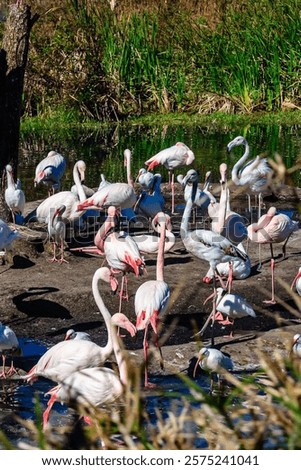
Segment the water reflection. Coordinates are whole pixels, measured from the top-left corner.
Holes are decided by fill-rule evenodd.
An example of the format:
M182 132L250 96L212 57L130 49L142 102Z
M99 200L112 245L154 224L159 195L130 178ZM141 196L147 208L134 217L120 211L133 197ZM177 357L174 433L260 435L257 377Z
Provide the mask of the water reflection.
M104 173L109 181L126 181L126 175L123 160L123 151L128 147L132 152L132 173L136 176L140 168L145 167L144 162L159 151L174 144L179 141L186 143L194 152L196 158L194 166L203 175L210 169L213 173L213 181L218 181L219 177L218 169L221 162L226 160L230 171L240 155L241 150L228 155L226 149L228 142L238 135L246 135L250 148L250 158L254 158L257 154L273 159L276 151L281 156L287 168L291 167L301 153L301 128L297 126L288 127L282 126L249 126L245 128L235 127L229 132L228 128L224 130L216 130L213 125L211 127L174 125L162 126L124 126L118 125L92 132L84 130L80 132L70 129L66 132L58 129L57 134L46 133L41 138L34 135L21 139L19 173L28 201L44 198L46 193L44 188L33 188L33 181L36 164L53 148L61 153L66 157L68 164L61 190L69 190L73 184L72 173L74 162L82 158L87 163L86 184L90 187L98 187L101 179L101 173ZM294 185L301 186L300 176L299 172L294 175ZM167 181L167 171L160 166L163 181Z

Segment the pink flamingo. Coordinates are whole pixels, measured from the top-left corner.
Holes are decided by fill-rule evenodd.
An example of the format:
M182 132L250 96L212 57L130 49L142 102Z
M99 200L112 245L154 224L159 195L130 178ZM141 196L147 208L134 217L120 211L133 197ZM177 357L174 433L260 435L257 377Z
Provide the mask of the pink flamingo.
M248 226L248 237L251 241L260 244L258 245L269 244L271 252L271 264L272 286L272 298L269 300L265 300L264 303L271 304L275 304L275 281L274 274L275 264L273 252L273 243L280 243L284 242L282 249L283 258L286 256L286 245L292 233L298 229L298 222L292 220L285 214L280 213L276 214L276 207L270 207L267 213L260 217L257 223L252 224ZM260 259L259 261L261 265Z
M53 246L53 256L50 260L50 262L69 263L64 257L64 247L66 231L66 225L63 219L62 215L66 209L66 205L62 205L56 209L51 209L51 214L49 215L48 226L48 233L49 237L52 242ZM56 250L59 245L60 249L60 253L61 255L59 261L56 255Z
M170 295L170 289L168 285L164 280L164 255L165 233L165 227L166 221L164 212L157 215L160 226L160 242L157 257L156 280L150 280L145 282L137 289L135 297L135 310L137 318L136 323L137 330L145 330L143 344L145 364L145 387L151 386L148 380L147 362L148 348L148 342L147 337L149 325L151 325L155 335L155 343L160 352L162 366L163 364L163 359L161 349L158 344L158 328L159 316L165 312L168 306Z
M47 185L48 189L48 195L54 194L55 190L60 189L60 182L66 168L66 161L64 157L59 153L55 151L50 151L46 157L36 166L34 184L36 186L41 183Z
M132 237L136 243L141 253L147 254L151 254L158 253L159 248L160 244L160 235L159 237L153 234L142 234L140 235L133 235ZM165 234L164 253L168 252L175 246L176 238L172 230L171 218L168 214L164 213L165 221ZM158 212L152 221L152 227L156 232L161 233L161 217L158 216L163 212Z
M102 309L101 311L108 333L107 345L101 347L92 341L81 340L73 341L62 341L54 345L43 354L37 363L25 376L21 377L31 383L39 377L43 377L51 380L55 382L62 382L75 371L92 367L98 367L103 364L110 356L113 350L113 341L111 331L111 315L107 309ZM94 275L92 285L92 291L97 304L97 294L96 289L98 280L102 279L109 283L111 274L108 267L102 267L97 270ZM128 330L132 335L133 331L132 326L128 325ZM125 322L120 326L127 326Z
M149 159L145 162L145 165L148 165L148 171L152 169L158 165L164 165L167 169L169 173L169 184L171 185L172 195L172 201L171 212L174 213L174 171L175 169L183 166L192 164L195 158L194 154L183 142L179 142L174 145L168 148L162 150L154 156Z
M50 411L55 401L66 403L75 403L89 407L94 406L98 406L115 401L123 392L124 387L127 382L127 366L119 342L114 325L125 328L133 337L136 333L136 328L121 312L111 316L101 297L98 286L99 280L109 283L109 277L108 268L102 266L94 274L92 282L92 290L95 300L100 312L105 320L110 340L110 352L107 347L106 354L114 352L119 370L119 374L108 368L100 367L101 362L95 365L95 360L91 363L88 362L84 368L79 365L59 380L59 384L47 392L50 397L46 409L43 414L43 426L46 427L49 417ZM62 344L74 344L80 351L84 343L90 345L92 342L84 340L76 341L63 341Z

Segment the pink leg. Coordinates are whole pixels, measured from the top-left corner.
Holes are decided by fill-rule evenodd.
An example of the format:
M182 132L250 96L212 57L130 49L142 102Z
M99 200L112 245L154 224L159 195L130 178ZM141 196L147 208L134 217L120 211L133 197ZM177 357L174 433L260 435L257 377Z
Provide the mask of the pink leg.
M144 353L145 371L144 386L147 388L154 388L155 386L155 385L148 381L148 343L147 339L148 329L148 324L145 329L143 344Z
M48 260L51 262L57 262L58 260L56 256L56 243L53 243L53 257L50 259Z
M47 404L47 408L45 410L43 414L43 429L45 430L46 427L49 419L49 415L54 403L55 403L56 399L56 395L57 394L53 393L50 398Z
M264 300L263 302L267 304L276 304L275 295L275 279L274 274L275 266L275 262L273 258L271 258L271 269L272 287L272 296L271 300Z
M0 373L0 377L2 378L6 378L5 367L6 357L3 353L2 355L2 359L3 363L2 368L2 372Z
M62 264L63 263L68 263L66 264L70 263L64 258L64 241L62 241L61 244L61 257L59 262Z
M19 373L18 372L15 368L13 364L13 359L11 362L11 365L8 371L7 372L7 376L9 377L15 374L15 373Z
M172 201L171 212L173 215L174 213L175 198L174 189L175 185L174 184L174 173L172 173L171 182Z
M232 288L233 280L233 263L231 262L229 262L229 268L228 279L226 285L227 288L228 286L228 293L230 293Z

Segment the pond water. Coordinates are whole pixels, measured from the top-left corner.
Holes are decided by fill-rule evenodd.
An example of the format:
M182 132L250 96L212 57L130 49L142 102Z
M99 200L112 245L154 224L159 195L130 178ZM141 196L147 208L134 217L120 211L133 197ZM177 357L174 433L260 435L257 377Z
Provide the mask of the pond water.
M297 158L301 156L301 127L297 126L288 127L282 126L249 126L245 128L238 128L218 130L213 127L172 125L160 126L138 126L127 127L119 125L96 131L74 131L60 132L56 134L48 134L41 137L31 136L25 140L21 140L20 151L20 163L17 177L21 179L27 202L45 197L46 187L33 188L33 182L36 164L51 150L57 150L65 156L67 161L67 169L62 182L62 190L69 190L73 184L72 171L75 161L81 159L85 161L87 166L86 177L86 185L92 187L98 187L102 172L109 181L126 181L126 173L123 164L123 152L128 147L132 152L132 175L136 176L140 168L145 167L144 162L161 150L182 141L192 149L195 155L194 168L199 170L202 182L206 171L211 170L213 174L213 182L219 181L218 167L223 160L228 163L229 173L235 163L242 154L242 147L234 149L229 156L226 149L228 142L238 135L245 135L250 145L250 157L254 158L258 154L273 159L276 152L281 156L287 168L292 167ZM301 179L300 172L296 172L293 177L293 184L301 187ZM156 171L162 173L163 181L167 181L167 171L161 166ZM178 169L175 174L183 173L186 169Z

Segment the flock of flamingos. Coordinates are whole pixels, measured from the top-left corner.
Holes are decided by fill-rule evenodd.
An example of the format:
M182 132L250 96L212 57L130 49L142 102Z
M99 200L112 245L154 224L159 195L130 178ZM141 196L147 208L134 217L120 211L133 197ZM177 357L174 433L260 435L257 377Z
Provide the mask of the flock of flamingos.
M120 328L126 329L133 337L137 330L144 330L143 348L145 361L144 376L144 387L151 387L147 371L148 339L150 329L163 361L158 339L158 322L169 306L170 288L164 277L164 256L175 244L170 215L164 210L164 198L161 192L161 174L151 171L162 165L168 170L171 193L171 215L175 210L175 170L193 165L195 158L193 151L180 141L171 147L164 149L145 162L146 168L141 169L135 181L142 189L137 195L131 173L131 152L127 149L124 154L127 171L127 182L110 183L103 175L98 190L94 191L84 185L85 164L82 160L75 163L73 171L74 185L70 191L60 191L60 182L66 168L65 158L53 150L36 167L34 183L47 185L48 197L28 216L24 218L25 196L19 181L15 182L11 165L6 165L7 181L5 200L12 214L13 227L0 219L0 249L5 251L19 235L18 225L34 220L46 223L53 250L52 262L67 263L64 252L67 224L79 226L87 215L105 211L106 217L95 236L93 246L78 248L83 251L100 254L105 257L107 265L97 269L93 276L92 291L107 328L108 336L107 345L101 347L89 339L89 335L69 329L64 340L48 349L31 370L21 378L30 383L40 377L48 378L57 384L48 392L50 398L43 416L45 428L54 402L73 403L98 407L122 397L128 378L127 364L120 340ZM227 145L229 153L234 147L243 146L244 152L231 171L231 184L241 186L245 189L251 209L251 196L256 195L258 200L258 221L248 225L245 218L230 209L230 185L227 179L227 164L220 164L220 191L218 200L210 191L211 172L207 172L204 183L200 189L198 171L189 168L186 175L177 175L177 181L182 185L185 208L181 219L180 234L185 249L194 256L208 263L208 271L203 278L204 282L213 284L212 305L211 314L199 334L203 333L209 322L233 323L234 319L249 315L256 316L252 306L241 296L231 291L233 279L244 279L250 275L251 263L242 241L258 243L260 261L260 245L269 244L271 248L272 297L264 302L275 304L273 243L282 243L283 255L290 236L299 229L298 223L272 206L262 216L262 197L269 189L272 172L267 160L258 156L249 161L249 145L244 137L238 136ZM156 278L142 283L135 293L136 326L122 312L122 301L127 298L127 285L130 272L140 277L145 269L145 253L157 255ZM195 368L199 365L212 373L233 369L233 361L214 346L213 336L212 345L201 349ZM16 373L12 360L11 367L5 367L6 356L13 358L13 352L19 345L17 337L11 328L0 323L0 349L3 361L2 378L10 377ZM138 214L143 215L150 223L153 231L146 235L132 235L121 230L120 217L134 218ZM111 315L106 306L99 288L100 281L119 294L119 313ZM209 215L212 229L193 229L196 208ZM301 267L291 285L301 297ZM119 372L104 366L105 362L114 353ZM301 358L301 335L294 335L294 351Z

